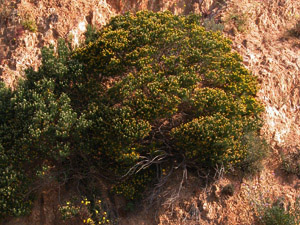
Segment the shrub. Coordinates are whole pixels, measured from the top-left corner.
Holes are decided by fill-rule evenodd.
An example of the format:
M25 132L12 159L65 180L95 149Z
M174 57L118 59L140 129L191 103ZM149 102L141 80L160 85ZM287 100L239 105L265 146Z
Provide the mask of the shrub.
M258 224L267 225L295 225L299 224L300 220L300 206L299 197L296 198L294 203L292 202L286 202L284 196L278 197L276 201L271 201L271 193L258 185L257 187L256 185L248 188L248 193L251 205L253 208Z
M212 32L206 32L201 26L199 17L193 15L188 17L173 16L169 13L161 13L141 12L134 16L128 14L121 17L115 17L100 33L100 38L95 42L75 52L74 57L83 62L86 71L89 71L91 82L98 87L98 95L110 103L110 109L121 114L123 118L115 118L115 133L121 132L118 138L125 137L119 142L126 143L131 143L130 149L119 146L118 157L125 153L129 157L140 155L147 148L142 140L153 134L157 133L157 128L168 122L168 126L163 126L163 134L159 137L153 139L157 148L162 149L166 148L160 143L167 142L174 152L182 153L190 160L202 165L206 164L210 166L219 163L234 165L242 160L246 153L246 146L242 145L242 135L252 131L258 131L261 124L259 117L262 107L254 97L257 90L257 80L242 66L240 56L230 51L230 41L219 34ZM108 88L101 89L103 82L107 83L109 79L113 79ZM182 122L174 126L174 116L180 117ZM131 122L125 130L124 119ZM118 125L121 120L122 126Z
M34 19L26 19L22 21L22 25L25 30L28 30L32 32L36 32L38 29L36 23Z
M295 225L294 219L292 215L291 215L282 208L277 206L274 206L266 209L262 218L262 223L266 225Z
M85 33L85 44L89 44L91 42L96 41L99 35L98 34L98 30L94 27L92 25L88 24L87 27L87 31Z
M244 135L243 140L244 138L243 142L247 147L247 152L244 159L239 165L240 168L244 174L244 175L248 175L252 176L262 171L263 167L262 162L264 158L268 155L270 150L268 145L265 140L264 140L259 137L254 133L249 133Z
M89 189L98 176L104 176L114 183L115 191L133 200L139 197L149 182L154 180L155 169L180 167L213 168L216 164L223 165L227 168L237 166L247 158L249 145L245 141L245 136L250 133L257 136L262 124L260 114L263 110L262 105L255 99L258 88L256 78L242 64L241 56L231 51L231 42L219 34L202 28L200 19L197 15L175 16L170 13L139 12L135 15L129 14L113 18L98 34L99 39L71 52L65 43L60 39L56 53L52 47L42 49L42 64L38 70L28 69L25 78L13 92L1 85L1 106L0 130L4 168L11 168L8 176L1 172L1 192L8 189L12 174L22 174L15 183L18 185L12 196L3 198L11 204L6 210L1 211L1 216L19 215L13 211L19 205L11 199L21 200L23 205L29 202L29 191L26 187L42 178L38 174L46 168L48 173L55 172L57 181L64 183L75 179L86 195L93 195L95 188Z
M300 177L300 149L295 149L295 151L291 151L287 153L282 153L280 154L282 162L282 168L286 173L298 175L296 176Z
M214 19L213 18L211 19L206 18L208 19L204 19L203 25L207 30L216 31L221 31L221 33L224 29L224 25L220 23L216 23Z
M26 214L29 208L32 191L35 187L28 187L38 179L37 172L47 165L58 165L70 154L71 136L70 132L74 126L77 117L76 113L72 110L70 99L66 94L58 90L63 88L63 82L54 79L53 75L58 76L66 68L62 65L63 57L62 51L57 59L53 54L53 50L49 49L43 49L43 64L37 73L30 69L26 71L27 79L20 82L18 88L14 91L9 90L2 83L0 89L1 107L0 130L1 136L0 143L4 147L1 151L1 171L0 175L1 185L0 189L1 193L1 209L0 217L10 215L19 215Z
M228 23L230 21L236 28L239 32L244 32L246 30L248 21L248 14L243 12L240 12L239 10L236 10L232 11L227 20Z
M104 209L102 202L99 198L95 198L91 201L88 200L87 197L82 196L82 200L80 201L75 197L73 197L70 201L66 201L65 204L64 204L59 207L59 211L61 215L63 220L69 220L76 217L80 219L80 222L81 220L83 224L88 224L92 225L99 224L112 224L113 221L109 219L109 215L108 214Z
M262 209L260 219L261 223L265 225L295 225L299 224L300 220L300 210L299 199L297 199L294 208L288 208L287 210L280 206L281 205L273 204L272 206L268 207Z
M225 195L233 196L234 195L235 189L233 184L228 184L224 186L221 191L222 194Z

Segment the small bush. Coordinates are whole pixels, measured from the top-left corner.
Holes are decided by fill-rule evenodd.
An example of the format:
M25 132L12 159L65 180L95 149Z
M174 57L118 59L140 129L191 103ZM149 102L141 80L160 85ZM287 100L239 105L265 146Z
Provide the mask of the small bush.
M293 29L290 30L291 37L292 36L294 36L300 38L300 20L298 21L297 22Z
M273 206L269 208L266 208L263 215L261 219L261 222L265 225L296 225L294 218L295 217L288 212L287 212L282 208L278 206Z
M31 32L37 32L38 29L36 23L34 19L26 19L22 21L22 25L25 30L29 30Z
M92 225L101 224L112 224L109 215L106 210L104 210L103 204L101 200L98 198L93 198L89 201L88 198L84 197L80 200L75 197L70 200L71 201L66 201L65 204L64 204L59 207L59 211L61 214L62 218L64 221L69 220L75 217L80 218L83 224L88 224Z
M286 173L298 175L296 176L300 177L300 149L295 149L295 151L293 151L286 153L282 153L280 154L282 162L282 170L286 172Z
M213 18L211 19L206 18L208 19L204 19L203 25L207 30L216 31L214 32L219 31L221 31L221 33L224 29L224 25L220 23L216 23L214 19Z
M260 217L259 217L262 224L267 225L299 225L300 221L300 205L299 198L297 198L292 208L290 204L286 210L283 205L278 204L278 201L272 204L272 206L267 207L263 208L260 212Z
M244 174L252 176L262 171L263 167L262 162L263 160L269 153L270 148L269 147L265 140L258 136L257 134L253 133L249 133L244 136L243 141L244 144L247 145L247 152L245 158L240 162L239 166Z
M81 208L72 204L70 203L72 202L66 202L66 204L59 207L59 211L61 214L63 220L67 220L72 218L79 214L80 209Z
M247 28L248 18L248 14L243 12L241 12L237 10L234 10L229 16L227 20L227 22L229 22L233 23L233 24L239 32L244 32Z
M225 185L222 189L221 192L223 195L232 196L234 195L235 189L233 184L229 184Z
M99 34L98 30L94 27L92 25L88 24L87 27L87 31L85 33L85 44L89 44L91 42L96 41L99 36Z
M258 199L254 199L255 205L254 205L257 218L261 225L298 225L300 221L300 205L299 198L297 198L294 204L288 203L288 207L286 208L285 209L284 202L284 197L279 197L276 202L271 203L269 199L264 198Z

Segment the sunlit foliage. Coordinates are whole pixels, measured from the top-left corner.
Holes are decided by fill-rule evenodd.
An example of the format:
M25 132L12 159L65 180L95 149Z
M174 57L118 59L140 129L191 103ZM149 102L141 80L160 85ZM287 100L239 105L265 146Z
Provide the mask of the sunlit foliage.
M98 39L94 41L89 40L87 45L71 52L64 42L60 41L56 52L53 48L44 48L42 64L38 71L27 70L25 79L20 82L16 90L11 91L2 85L0 92L0 112L1 188L0 210L2 216L24 214L30 202L28 185L39 179L36 174L43 168L52 168L58 181L80 179L78 183L84 186L99 174L109 177L111 181L121 181L112 188L118 194L123 194L129 199L136 199L153 179L156 167L150 164L137 174L127 172L136 165L162 155L164 159L159 163L172 164L183 162L187 167L212 168L217 165L223 165L227 168L239 165L248 154L248 144L244 138L249 132L258 134L262 123L260 117L263 107L255 98L258 90L257 79L241 64L241 57L236 53L231 51L231 41L225 38L218 32L206 31L201 25L201 18L195 15L183 16L175 16L170 13L139 12L135 15L129 14L116 17L93 37ZM12 184L18 184L15 189L11 189ZM119 179L126 174L125 179Z

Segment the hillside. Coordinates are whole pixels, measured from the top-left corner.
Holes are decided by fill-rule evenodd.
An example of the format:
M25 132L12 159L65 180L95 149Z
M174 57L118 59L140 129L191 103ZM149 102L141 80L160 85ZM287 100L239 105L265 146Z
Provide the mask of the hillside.
M186 179L182 179L187 175L181 171L177 171L164 188L164 193L172 193L174 189L174 196L161 196L158 205L150 209L146 207L140 211L138 207L132 211L124 212L123 208L126 203L120 198L108 199L109 204L113 206L120 217L120 224L233 224L255 224L254 210L251 202L258 199L260 194L265 198L269 197L273 202L282 197L284 206L294 203L300 192L300 181L297 175L283 171L281 154L290 154L300 149L300 38L291 33L300 17L300 2L291 0L231 0L225 1L215 0L190 1L162 0L153 1L119 0L88 0L66 1L54 0L48 1L18 0L10 1L0 0L0 76L8 86L14 88L16 84L16 79L23 76L23 70L30 65L36 68L40 65L40 48L45 45L56 44L59 38L63 38L72 42L73 46L79 45L84 39L87 23L99 28L108 22L111 17L129 11L149 10L160 11L169 10L175 14L201 13L208 18L213 18L224 25L224 34L232 40L234 50L242 55L244 65L259 78L261 89L258 96L265 106L264 118L265 122L261 134L267 141L271 147L271 153L264 162L262 172L255 176L243 178L238 172L228 175L224 174L220 171L218 179L212 183L205 185L205 178L200 179L188 173ZM8 225L19 224L68 224L61 221L57 207L61 201L57 196L62 195L64 199L68 199L68 190L55 184L45 182L41 187L32 212L28 217L8 219L4 224ZM232 196L222 196L221 189L228 184L232 184L235 190ZM105 182L101 180L105 196L109 198ZM181 193L177 196L178 184L182 184ZM72 221L70 224L82 224L82 221ZM24 24L29 24L26 30Z

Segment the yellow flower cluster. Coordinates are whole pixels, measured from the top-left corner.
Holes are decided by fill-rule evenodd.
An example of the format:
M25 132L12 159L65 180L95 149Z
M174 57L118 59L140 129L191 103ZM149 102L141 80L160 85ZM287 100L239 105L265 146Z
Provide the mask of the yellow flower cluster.
M94 204L93 208L89 208L90 214L95 216L91 217L90 217L83 219L83 223L86 224L92 225L101 224L110 224L110 220L108 218L107 212L102 210L102 206L101 205L102 202L99 198L98 200L96 199L94 203ZM86 199L88 198L83 198L85 199L80 202L85 206L88 206L92 203Z

